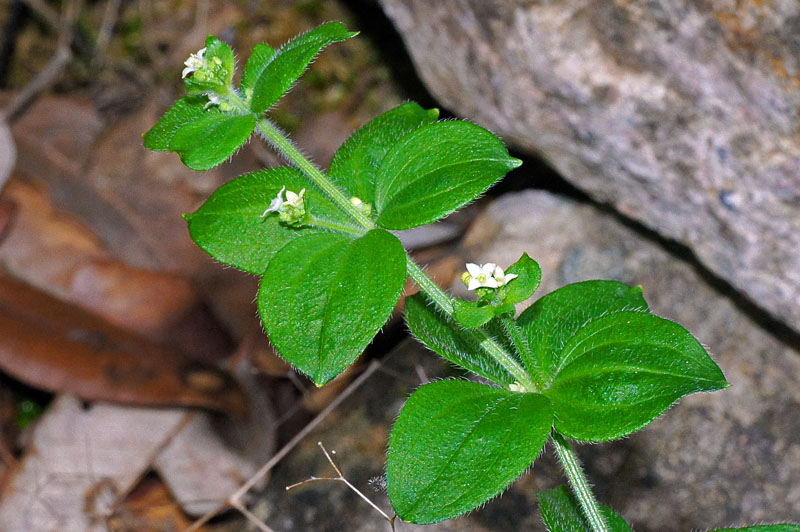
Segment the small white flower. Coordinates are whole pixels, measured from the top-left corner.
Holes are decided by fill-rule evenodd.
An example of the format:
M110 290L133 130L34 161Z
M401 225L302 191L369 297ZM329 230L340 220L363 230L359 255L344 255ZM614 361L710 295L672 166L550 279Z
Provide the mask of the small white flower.
M502 287L519 275L515 274L507 274L498 266L496 266L493 275L498 284L498 287Z
M281 209L284 204L283 195L287 187L283 186L276 196L271 202L268 208L264 212L261 216L262 218L266 217L269 213L273 212L277 212Z
M517 274L506 274L503 269L498 266L494 263L488 263L483 265L479 265L472 263L466 263L467 272L464 272L461 278L465 285L467 285L468 290L474 290L481 287L498 288L503 286L518 276Z
M216 93L210 92L206 94L209 100L204 107L204 109L208 109L207 108L212 105L216 105L219 106L222 102L220 98Z
M184 63L186 67L182 72L182 78L186 78L190 74L200 69L205 65L205 61L203 57L206 50L205 46L196 53L189 54L191 55Z
M305 188L298 193L288 190L284 185L261 216L262 219L273 212L278 214L279 221L290 224L296 224L303 220L306 213L304 203Z
M286 190L286 199L285 204L289 207L298 208L303 206L303 197L305 193L306 189L304 187L299 194Z
M467 286L468 290L474 290L480 287L498 288L499 284L493 275L497 266L493 263L488 263L480 266L473 263L467 263L466 266L469 276L468 282Z

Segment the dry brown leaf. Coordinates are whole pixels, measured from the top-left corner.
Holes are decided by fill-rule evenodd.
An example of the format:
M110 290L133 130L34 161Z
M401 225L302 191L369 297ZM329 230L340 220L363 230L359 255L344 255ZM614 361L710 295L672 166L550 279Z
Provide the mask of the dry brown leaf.
M191 406L207 408L244 417L247 411L246 396L230 375L215 367L201 364L106 323L101 319L22 284L5 278L0 278L0 368L10 375L32 386L50 391L71 393L86 400L103 400L134 404Z
M156 341L179 347L183 351L218 359L229 353L230 345L227 337L204 308L191 284L183 276L134 268L113 260L97 237L85 226L72 216L57 209L40 187L11 179L2 196L16 205L14 224L4 240L0 241L0 264L13 275L61 299L72 302L103 317L114 324Z
M199 413L172 439L155 461L154 467L161 475L184 511L191 515L200 516L217 508L264 464L272 457L276 438L275 414L267 392L254 373L249 361L242 360L233 371L247 392L250 406L250 415L246 421ZM254 487L263 488L264 479Z
M57 96L47 95L39 98L12 126L12 131L17 144L18 159L17 170L31 176L47 179L51 176L80 176L91 154L91 148L105 126L89 99L72 96Z
M32 443L19 470L7 487L0 505L0 521L4 532L54 531L63 532L106 532L104 521L114 500L128 491L143 474L164 443L181 427L186 412L179 409L152 409L99 405L85 409L79 400L69 396L60 396L36 425Z
M114 513L105 520L109 532L173 532L183 530L191 525L191 521L181 510L173 498L168 489L161 479L153 474L144 478L128 496L114 509ZM200 527L197 532L209 532L207 526Z

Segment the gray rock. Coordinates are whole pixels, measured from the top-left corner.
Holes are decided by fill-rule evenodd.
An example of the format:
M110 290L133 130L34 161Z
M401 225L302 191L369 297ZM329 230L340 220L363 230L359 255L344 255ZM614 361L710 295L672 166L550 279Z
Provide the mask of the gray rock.
M732 385L724 391L689 396L644 430L616 443L580 447L600 498L624 515L638 532L685 530L800 519L800 389L796 384L800 373L800 358L796 349L767 334L730 300L706 284L695 269L597 209L543 192L528 191L499 197L477 220L466 238L468 259L478 262L496 262L505 268L525 252L541 263L544 281L538 297L564 284L589 279L611 279L641 285L654 313L682 323L708 348Z
M689 245L706 266L794 328L800 327L800 92L800 3L795 1L659 0L640 2L601 0L567 0L559 2L528 0L380 0L403 36L421 77L436 98L452 110L490 128L516 146L541 154L565 177L602 202L611 203L621 213L642 222L667 237Z

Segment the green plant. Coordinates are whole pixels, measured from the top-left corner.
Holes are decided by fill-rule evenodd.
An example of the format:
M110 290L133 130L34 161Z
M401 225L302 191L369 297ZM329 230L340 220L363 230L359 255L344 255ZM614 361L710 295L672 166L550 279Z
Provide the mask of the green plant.
M276 50L264 44L256 45L246 63L239 87L233 87L234 57L228 45L210 35L204 49L188 58L184 72L187 92L144 137L147 148L176 152L190 169L205 170L224 162L254 134L261 136L293 164L241 176L217 190L197 212L185 216L193 240L215 259L262 278L257 301L262 324L279 353L320 387L352 364L392 313L408 275L421 289L404 304L409 329L419 340L442 357L488 381L446 380L423 385L410 396L391 433L387 466L387 490L394 509L403 520L425 524L458 516L495 497L530 467L550 439L564 467L573 494L562 488L540 494L543 520L551 531L630 531L624 520L595 500L568 441L601 442L622 438L644 427L685 395L729 386L722 373L697 340L682 326L651 314L639 288L608 280L573 283L541 298L515 319L515 304L529 299L538 287L542 273L537 263L525 254L505 271L495 265L468 265L463 280L478 298L474 301L457 300L437 287L406 253L390 230L411 228L441 219L479 196L521 162L510 156L501 141L489 131L467 121L437 121L438 113L408 102L379 116L352 135L338 151L326 173L316 167L263 115L296 81L324 46L356 36L334 21L299 36ZM796 525L771 525L743 530L800 530Z

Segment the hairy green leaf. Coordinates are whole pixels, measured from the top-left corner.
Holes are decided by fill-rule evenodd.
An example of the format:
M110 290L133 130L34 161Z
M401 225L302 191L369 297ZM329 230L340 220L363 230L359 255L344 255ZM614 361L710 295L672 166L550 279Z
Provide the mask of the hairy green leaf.
M576 440L597 442L617 439L642 428L662 413L681 397L695 392L720 390L728 385L720 369L708 355L702 345L684 328L673 322L647 313L632 311L621 311L593 320L568 340L558 358L559 363L553 383L544 393L553 401L556 417L555 427L561 433Z
M228 45L213 35L209 35L206 40L203 58L209 66L207 70L195 72L184 80L188 95L200 94L208 92L227 89L231 84L235 68L235 60L233 52Z
M495 308L488 304L482 305L474 301L457 300L454 301L454 318L459 324L466 328L474 328L479 327L485 324L495 317Z
M248 140L255 127L255 118L252 114L242 115L232 115L215 110L210 110L192 122L186 124L175 132L170 142L169 149L179 154L180 158L187 167L198 171L210 169L220 164L226 160Z
M384 230L375 229L358 238L331 233L305 235L288 243L270 260L261 282L258 297L259 313L267 334L280 355L308 376L319 386L327 383L354 362L388 318L399 299L405 280L405 253L399 239Z
M438 115L438 109L426 110L415 103L409 102L396 107L373 119L354 133L339 149L334 156L330 165L329 173L336 183L350 195L357 197L366 203L375 204L375 181L379 165L390 148L406 135L424 125L436 122Z
M453 320L430 305L421 293L405 299L405 315L410 332L427 347L449 361L495 383L508 385L515 382L515 378L510 374L497 362L485 353L480 346L480 339L473 330L466 329Z
M592 528L583 514L579 505L566 486L560 486L555 489L538 492L537 496L539 501L542 518L549 532L592 532ZM624 519L607 506L600 504L600 510L605 518L611 532L634 532Z
M501 140L492 133L474 124L463 121L446 121L425 125L402 137L389 151L381 162L376 178L376 203L379 226L391 229L405 229L436 221L474 200L512 169L520 165L521 161L510 156Z
M272 60L276 52L273 48L264 43L260 43L255 45L249 57L242 75L242 79L240 85L240 90L246 97L248 92L253 90L257 80Z
M507 303L518 303L524 301L533 295L539 286L542 274L539 264L528 256L526 252L520 259L505 270L505 274L515 274L518 276L499 289L499 296L501 300Z
M463 514L496 496L530 467L543 448L552 426L552 411L548 399L539 394L520 394L468 381L446 380L423 385L411 396L403 408L392 430L387 459L387 484L389 497L396 512L405 521L421 524L433 523Z
M205 251L217 260L247 272L259 275L263 274L271 257L286 244L299 237L324 231L313 227L293 228L280 224L276 215L261 216L283 186L295 193L306 187L305 202L306 210L316 218L334 221L345 226L349 222L345 214L335 205L298 170L290 167L282 167L246 174L222 186L193 214L185 215L192 239Z
M143 135L145 147L151 150L160 151L170 151L170 145L173 138L180 129L198 119L207 112L204 107L207 100L203 97L193 96L187 96L177 101L148 132Z
M531 352L539 359L539 365L552 382L564 344L581 328L590 321L612 312L623 310L649 310L639 287L631 287L615 281L585 281L567 285L539 299L519 316L518 323L527 337ZM523 360L530 371L537 365L532 362Z
M285 44L271 56L267 64L260 68L260 74L253 86L254 91L251 106L251 110L256 113L262 113L279 100L294 84L321 50L328 45L354 37L359 32L349 32L341 22L330 22L321 25L310 31L297 36Z

